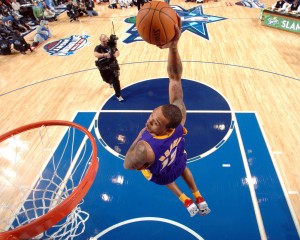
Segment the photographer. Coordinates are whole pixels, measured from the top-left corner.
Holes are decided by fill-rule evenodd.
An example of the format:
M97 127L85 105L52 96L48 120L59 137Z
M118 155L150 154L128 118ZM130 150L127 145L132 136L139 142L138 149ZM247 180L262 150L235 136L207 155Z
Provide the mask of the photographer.
M94 56L99 59L98 60L94 62L98 68L103 79L106 83L110 84L110 86L114 88L116 97L118 101L122 101L124 100L121 95L121 90L119 78L120 73L120 69L118 63L117 58L120 54L117 48L116 43L117 39L118 39L115 35L111 35L109 39L105 34L101 34L100 36L100 40L101 44L95 47L94 52Z

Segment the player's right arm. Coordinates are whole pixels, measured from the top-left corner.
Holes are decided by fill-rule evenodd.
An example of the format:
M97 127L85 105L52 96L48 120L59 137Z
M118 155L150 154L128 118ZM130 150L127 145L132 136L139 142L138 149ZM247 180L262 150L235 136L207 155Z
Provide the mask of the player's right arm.
M183 93L181 80L182 74L182 64L180 56L178 51L177 44L176 47L170 47L169 49L168 62L168 67L167 67L169 78L169 102L174 105L178 106L182 113L182 119L181 124L184 126L186 119L186 109L185 105L183 101Z
M182 63L178 50L178 42L180 38L181 30L181 21L179 17L178 18L178 23L180 24L175 26L175 30L176 34L171 42L161 47L164 48L169 48L168 61L167 70L169 77L170 82L169 83L169 102L179 107L182 113L182 119L181 124L184 126L186 119L186 109L185 105L183 101L183 93L181 81L182 73L183 70Z

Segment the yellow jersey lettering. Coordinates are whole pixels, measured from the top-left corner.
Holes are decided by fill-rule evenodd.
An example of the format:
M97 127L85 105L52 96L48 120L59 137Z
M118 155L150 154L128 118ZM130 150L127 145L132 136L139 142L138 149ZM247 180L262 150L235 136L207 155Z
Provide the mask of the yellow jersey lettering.
M159 158L159 160L162 162L162 166L161 170L162 170L167 166L168 166L173 163L174 159L175 161L177 151L177 147L180 142L182 138L183 137L178 137L180 138L175 139L170 146L170 149L166 151L165 151L164 155ZM172 153L171 155L169 154ZM173 154L172 152L173 150Z

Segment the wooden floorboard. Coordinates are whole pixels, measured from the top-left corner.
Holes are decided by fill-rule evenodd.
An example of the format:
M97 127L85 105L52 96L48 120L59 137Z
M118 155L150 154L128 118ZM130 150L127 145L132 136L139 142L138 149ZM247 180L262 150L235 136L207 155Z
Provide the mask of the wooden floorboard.
M228 100L235 111L253 111L257 112L275 160L287 190L294 194L289 195L299 222L300 220L300 119L300 43L298 34L263 26L259 19L260 9L252 9L235 5L226 7L225 1L211 2L203 4L204 14L227 18L226 20L207 24L209 41L188 31L183 32L179 45L184 71L182 77L199 81L216 89ZM94 64L95 59L93 53L95 46L99 44L99 35L102 33L111 34L113 21L116 35L120 38L118 45L121 54L119 60L121 67L121 86L125 87L141 80L159 77L167 77L166 70L167 51L142 42L125 44L121 41L128 36L127 30L131 26L123 20L137 14L137 8L109 10L107 2L95 6L100 16L94 17L82 17L79 22L70 23L65 13L59 16L57 22L51 22L49 26L54 36L48 42L68 37L77 34L86 34L91 37L87 41L91 43L69 57L50 56L40 45L34 52L23 55L16 52L9 56L0 56L0 123L0 134L22 125L37 121L51 119L71 120L77 111L97 110L113 92L102 80ZM1 175L9 166L13 168L18 176L32 166L24 163L16 168L1 159L0 166ZM198 5L197 4L171 0L171 4L181 6L187 9ZM34 32L25 37L30 43L33 38ZM269 6L274 3L268 0L264 5Z

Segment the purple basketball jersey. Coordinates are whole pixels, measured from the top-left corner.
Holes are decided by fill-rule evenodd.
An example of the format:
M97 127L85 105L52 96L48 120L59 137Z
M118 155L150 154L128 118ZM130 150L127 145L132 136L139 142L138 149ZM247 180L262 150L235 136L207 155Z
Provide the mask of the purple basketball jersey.
M151 147L155 155L155 159L152 165L147 168L152 174L152 178L149 180L161 185L165 185L170 183L176 180L183 172L186 166L187 157L186 156L184 146L185 140L184 136L187 132L185 128L180 124L170 135L158 136L153 137L146 129L139 140L139 141L143 140L147 142Z

